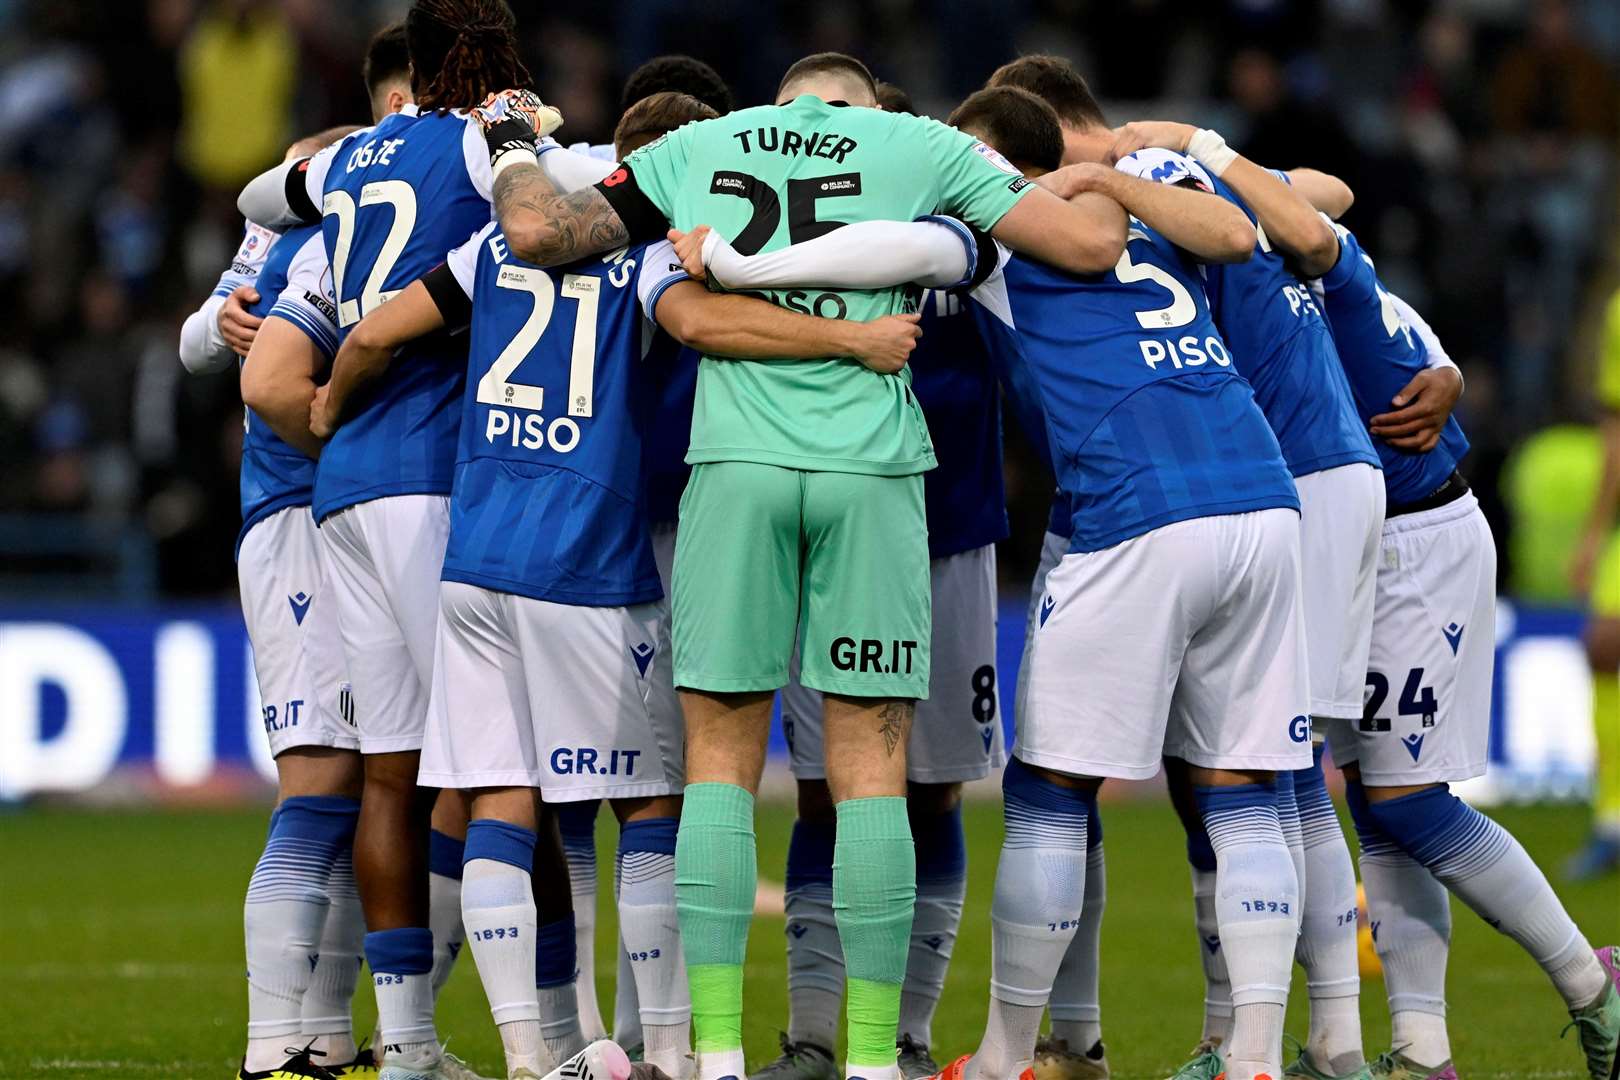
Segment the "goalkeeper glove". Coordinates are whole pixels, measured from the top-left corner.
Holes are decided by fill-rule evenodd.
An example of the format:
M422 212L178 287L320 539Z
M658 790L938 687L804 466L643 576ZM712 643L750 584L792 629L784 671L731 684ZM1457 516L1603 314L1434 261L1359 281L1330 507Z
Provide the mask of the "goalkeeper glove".
M532 91L510 89L493 93L470 113L482 128L490 154L493 173L497 175L512 164L536 164L536 142L562 124L562 117L558 110L543 103Z

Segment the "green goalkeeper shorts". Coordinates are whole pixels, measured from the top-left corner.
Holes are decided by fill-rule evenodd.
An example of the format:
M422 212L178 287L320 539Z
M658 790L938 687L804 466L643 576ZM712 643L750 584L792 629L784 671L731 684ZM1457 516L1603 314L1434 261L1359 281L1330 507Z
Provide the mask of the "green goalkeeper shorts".
M674 677L678 687L719 692L769 691L787 684L796 633L802 637L801 681L804 686L841 695L881 698L927 698L932 603L922 474L896 477L801 470L737 460L695 464L682 499L673 576Z

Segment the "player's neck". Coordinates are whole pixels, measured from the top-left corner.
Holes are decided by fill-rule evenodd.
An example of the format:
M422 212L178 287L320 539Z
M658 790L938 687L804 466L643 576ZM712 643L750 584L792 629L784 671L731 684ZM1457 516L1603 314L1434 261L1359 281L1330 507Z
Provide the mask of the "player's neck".
M1064 146L1062 165L1068 165L1085 162L1106 163L1108 153L1114 141L1114 133L1107 128L1100 126L1077 128L1067 124L1062 127Z

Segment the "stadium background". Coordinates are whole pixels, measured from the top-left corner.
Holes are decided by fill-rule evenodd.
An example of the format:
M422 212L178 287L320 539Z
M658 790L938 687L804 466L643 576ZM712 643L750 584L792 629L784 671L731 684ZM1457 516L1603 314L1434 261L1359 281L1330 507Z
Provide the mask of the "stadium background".
M188 378L174 355L180 322L204 297L241 237L233 196L296 135L368 115L357 67L368 34L405 10L403 1L0 0L0 868L0 932L1 1006L61 1016L61 1039L25 1053L0 1050L0 1075L70 1075L81 1057L102 1075L193 1075L139 1062L224 1059L240 1030L240 892L257 845L271 774L234 586L240 408L234 374ZM1508 811L1539 859L1562 860L1583 834L1593 739L1579 597L1570 596L1564 568L1599 473L1593 393L1599 313L1617 284L1616 170L1620 136L1620 7L1611 0L1203 0L883 0L792 5L743 0L642 0L571 6L518 2L525 58L575 141L609 136L624 74L658 52L689 52L715 65L745 105L765 100L789 61L817 48L852 51L938 116L1018 51L1053 51L1074 57L1116 119L1171 115L1215 127L1257 161L1324 168L1346 177L1359 197L1347 220L1378 260L1382 278L1428 317L1467 377L1459 414L1476 447L1465 466L1495 529L1503 569L1492 777L1468 790L1477 801L1550 804ZM1004 604L1001 686L1009 688L1049 492L1009 424L1008 495L1014 535L999 551ZM42 947L72 939L105 998L171 993L174 1006L111 1059L67 1001L78 964ZM1160 854L1180 882L1176 830L1154 800L1122 806L1119 831L1134 838L1116 882ZM1529 965L1481 933L1486 996L1513 1001ZM1119 902L1118 935L1152 941L1161 909L1180 933L1179 885L1133 912ZM946 998L965 998L961 1039L979 1023L984 979L964 943ZM461 973L454 988L475 1048L491 1039L474 977ZM1575 900L1620 933L1620 902L1611 880ZM780 937L757 926L751 947L773 977L765 1000L780 996ZM761 869L780 867L787 815L778 805L762 828ZM972 816L978 866L991 863L1000 819L989 806ZM125 933L162 910L186 926L134 944ZM1196 1001L1192 957L1158 989ZM987 906L988 872L975 875L969 913ZM1144 1025L1167 1064L1182 1043ZM751 1016L750 1048L782 1017ZM44 877L26 869L72 851Z

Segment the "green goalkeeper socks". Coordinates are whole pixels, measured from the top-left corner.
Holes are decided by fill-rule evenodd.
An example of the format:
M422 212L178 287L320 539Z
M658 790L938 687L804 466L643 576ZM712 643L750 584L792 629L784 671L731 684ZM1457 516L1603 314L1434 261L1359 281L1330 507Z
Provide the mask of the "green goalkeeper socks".
M741 1025L743 966L757 882L757 859L754 831L754 797L742 787L721 783L697 783L686 787L676 846L676 899L691 995L694 1047L700 1054L741 1050Z
M833 877L833 904L848 973L848 1063L858 1066L894 1066L901 991L905 975L916 892L914 847L904 797L879 797L847 800L838 804Z

